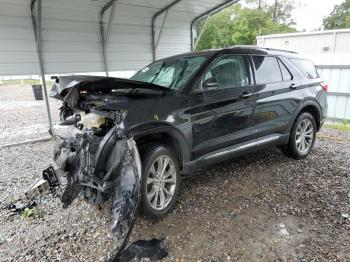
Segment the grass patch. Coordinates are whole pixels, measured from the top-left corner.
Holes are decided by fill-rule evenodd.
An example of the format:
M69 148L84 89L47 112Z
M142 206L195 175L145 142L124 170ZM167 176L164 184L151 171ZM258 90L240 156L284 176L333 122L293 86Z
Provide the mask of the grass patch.
M33 218L42 218L44 214L45 213L41 210L37 208L33 207L34 208L25 208L22 214L22 218L27 220Z
M3 85L18 85L23 83L24 84L29 85L33 85L40 84L40 82L39 80L29 79L24 79L23 82L19 79L15 79L13 80L2 80ZM51 87L53 83L50 81L46 81L46 85Z
M331 128L343 131L350 131L349 121L348 120L344 120L340 123L336 124L329 124L325 125L325 127L330 128Z

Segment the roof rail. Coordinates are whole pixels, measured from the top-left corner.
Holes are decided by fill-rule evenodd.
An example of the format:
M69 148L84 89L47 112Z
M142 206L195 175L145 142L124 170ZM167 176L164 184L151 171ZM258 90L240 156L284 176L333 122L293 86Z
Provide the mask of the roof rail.
M259 48L265 49L271 51L277 51L291 53L297 54L297 52L289 50L280 49L274 48L260 47Z
M233 45L235 46L230 46L226 48L245 48L258 49L262 49L270 51L277 51L281 52L292 53L297 54L297 52L293 51L280 49L274 48L265 47L261 47L253 45Z

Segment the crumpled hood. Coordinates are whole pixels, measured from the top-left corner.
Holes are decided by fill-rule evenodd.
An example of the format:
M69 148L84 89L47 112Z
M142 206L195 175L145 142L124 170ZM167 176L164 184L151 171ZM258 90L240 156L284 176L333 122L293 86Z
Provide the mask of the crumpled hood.
M159 91L170 91L170 89L157 85L150 83L120 78L97 76L75 75L71 76L53 77L56 81L53 86L51 90L50 96L54 98L63 100L63 99L69 92L73 87L79 89L89 90L93 90L97 92L105 93L109 93L112 89L125 89L134 88L149 89Z

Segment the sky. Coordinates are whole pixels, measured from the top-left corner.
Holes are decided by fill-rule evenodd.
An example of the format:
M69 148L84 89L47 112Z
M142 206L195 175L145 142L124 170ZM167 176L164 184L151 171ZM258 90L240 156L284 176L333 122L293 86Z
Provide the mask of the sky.
M332 11L335 5L341 4L345 0L294 0L295 4L295 8L292 13L292 17L296 24L295 26L298 31L312 31L317 30L322 27L322 21L324 17L329 15ZM274 4L275 0L261 0L262 2L270 5Z
M293 18L296 23L297 30L301 31L305 29L307 31L312 31L321 27L323 18L331 13L335 5L341 4L345 0L305 0L303 1L299 0L295 0L296 4L296 8L292 13Z

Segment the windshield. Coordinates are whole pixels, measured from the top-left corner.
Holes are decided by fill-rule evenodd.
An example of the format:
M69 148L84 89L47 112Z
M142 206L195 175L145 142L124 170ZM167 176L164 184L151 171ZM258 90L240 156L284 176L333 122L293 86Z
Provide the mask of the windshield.
M201 66L207 58L204 56L196 56L194 57L185 57L173 59L169 59L161 60L157 61L138 72L132 77L129 79L138 81L151 83L171 89L175 89L177 90L183 87L187 82Z

